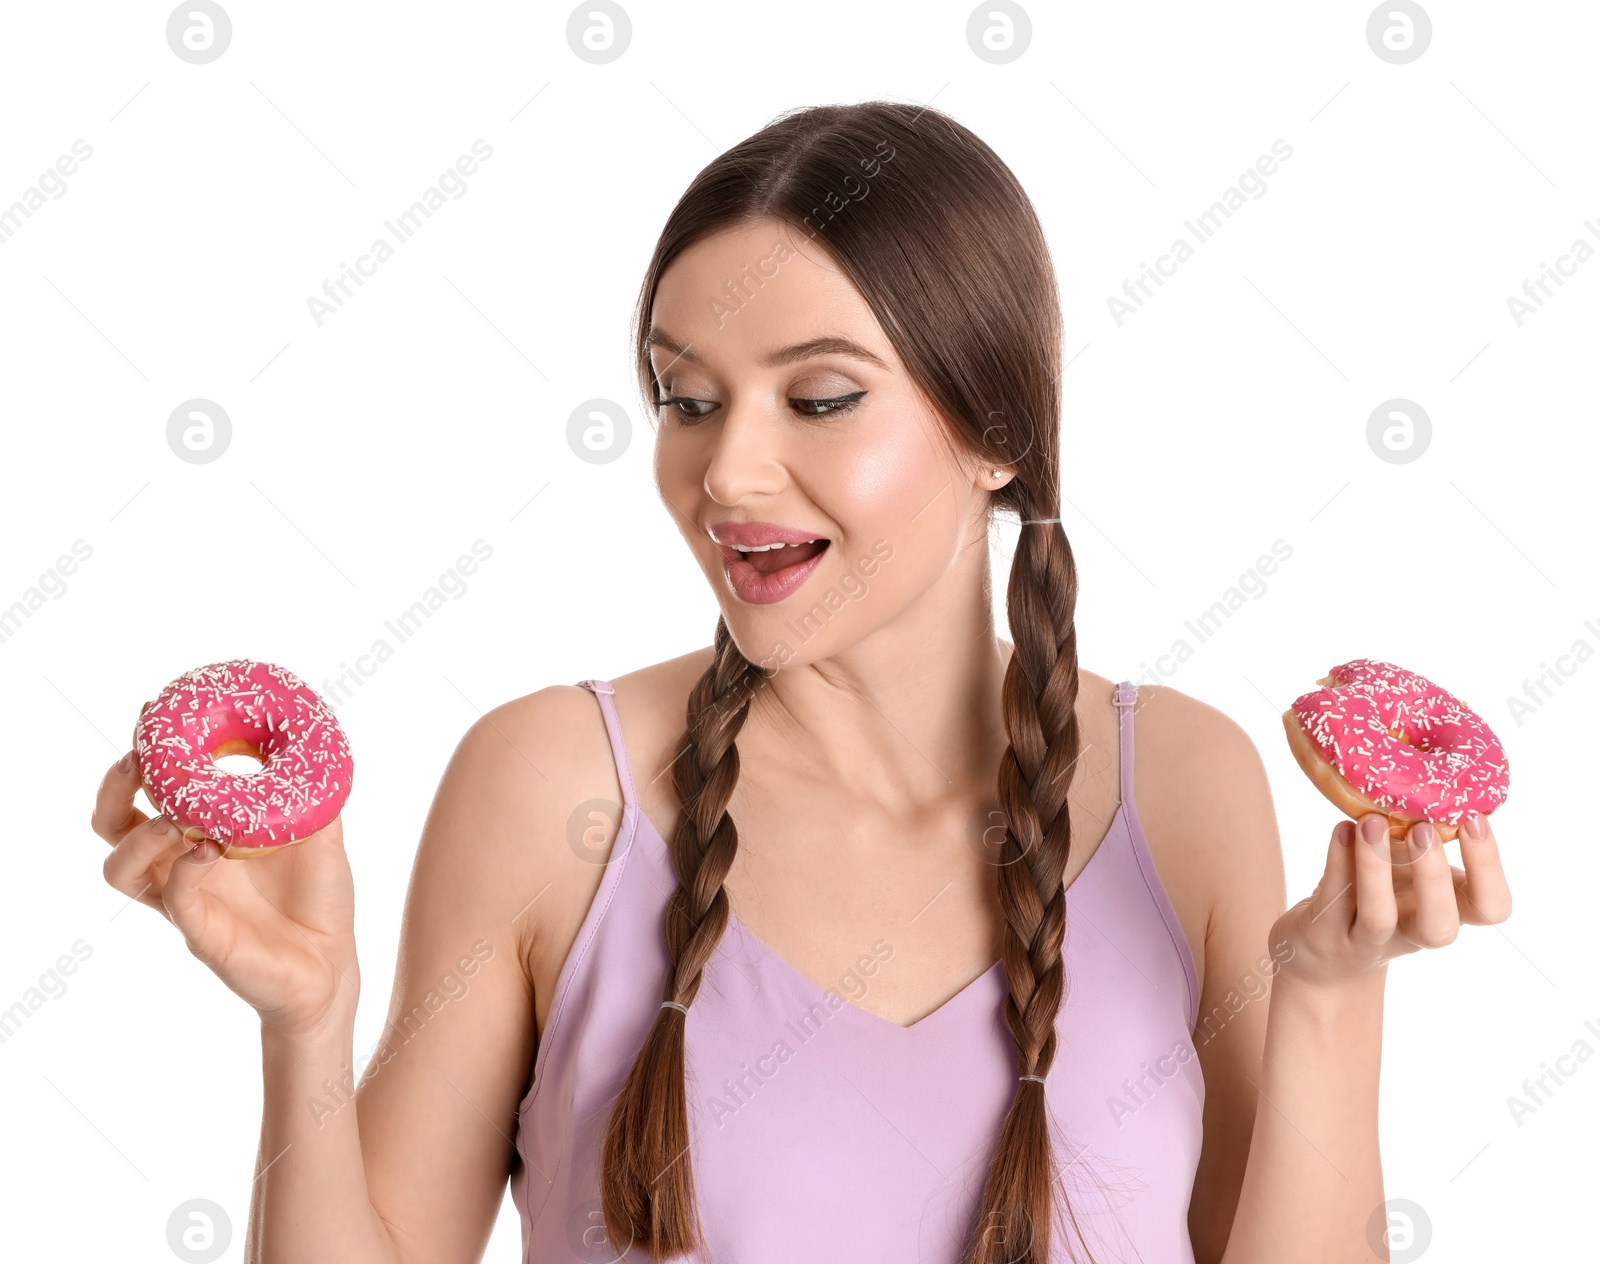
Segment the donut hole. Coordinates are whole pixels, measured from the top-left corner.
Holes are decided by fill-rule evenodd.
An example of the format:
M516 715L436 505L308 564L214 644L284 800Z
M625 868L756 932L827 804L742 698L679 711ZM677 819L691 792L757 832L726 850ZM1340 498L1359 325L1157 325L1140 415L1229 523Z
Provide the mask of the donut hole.
M253 776L264 767L265 761L257 747L242 739L234 739L221 744L209 754L212 762L223 771L237 776Z

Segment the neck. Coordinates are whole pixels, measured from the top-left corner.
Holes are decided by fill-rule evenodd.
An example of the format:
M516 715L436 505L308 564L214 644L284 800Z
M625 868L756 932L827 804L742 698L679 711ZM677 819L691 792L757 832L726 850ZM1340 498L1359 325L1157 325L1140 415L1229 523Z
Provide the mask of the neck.
M899 814L956 794L992 794L996 768L1008 742L1000 709L1001 687L1012 648L995 633L986 557L977 576L954 569L897 617L828 657L778 670L755 695L738 740L742 758L799 767L847 797L859 797Z

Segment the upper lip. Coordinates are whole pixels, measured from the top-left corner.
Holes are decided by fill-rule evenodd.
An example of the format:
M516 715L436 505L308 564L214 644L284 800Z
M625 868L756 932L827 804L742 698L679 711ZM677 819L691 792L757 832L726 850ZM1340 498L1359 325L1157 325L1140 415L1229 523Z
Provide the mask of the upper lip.
M713 539L720 544L727 546L758 547L775 543L798 544L813 540L824 540L828 538L818 533L766 522L730 522L712 524L708 531Z

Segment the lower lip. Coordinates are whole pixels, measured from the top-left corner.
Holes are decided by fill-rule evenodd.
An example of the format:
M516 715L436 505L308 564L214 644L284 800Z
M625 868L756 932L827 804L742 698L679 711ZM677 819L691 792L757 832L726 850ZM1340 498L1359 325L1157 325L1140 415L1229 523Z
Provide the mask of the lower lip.
M758 573L753 566L739 557L737 551L729 547L722 547L724 571L737 596L743 601L752 604L772 604L783 600L797 590L809 577L831 548L831 544L811 558L769 574Z

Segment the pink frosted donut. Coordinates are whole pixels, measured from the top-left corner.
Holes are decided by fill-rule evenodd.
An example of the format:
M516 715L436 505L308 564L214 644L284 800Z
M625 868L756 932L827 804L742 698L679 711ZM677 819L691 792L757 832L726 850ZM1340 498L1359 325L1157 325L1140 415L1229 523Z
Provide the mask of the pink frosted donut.
M348 741L328 705L296 675L273 664L240 659L200 667L169 683L143 712L135 730L135 750L143 784L152 804L183 829L196 829L223 845L227 856L259 856L301 840L330 824L341 811L351 786L353 764ZM262 768L251 774L230 773L214 764L214 756L248 753L264 761Z
M1325 687L1297 697L1282 717L1298 763L1322 793L1354 819L1372 811L1388 816L1391 836L1402 836L1415 820L1431 821L1442 840L1455 838L1458 826L1473 812L1489 815L1507 799L1509 766L1502 745L1483 719L1448 691L1419 675L1383 661L1357 659L1334 668L1319 683Z

